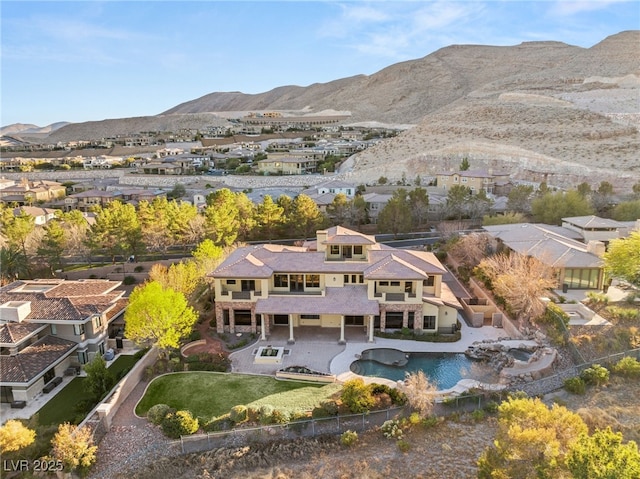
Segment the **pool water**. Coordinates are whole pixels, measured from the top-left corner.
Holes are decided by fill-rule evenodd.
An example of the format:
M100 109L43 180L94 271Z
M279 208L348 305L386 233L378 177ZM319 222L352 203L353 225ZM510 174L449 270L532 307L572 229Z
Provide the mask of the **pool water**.
M408 360L406 365L398 366L391 364L386 364L375 359L375 349L364 351L362 356L371 359L360 359L352 363L350 367L351 371L358 375L385 378L395 381L404 380L406 372L416 372L421 369L431 382L435 382L439 390L447 389L455 386L459 380L468 378L487 383L493 383L498 382L498 375L489 365L483 362L471 359L461 353L408 353ZM382 362L385 356L381 356Z

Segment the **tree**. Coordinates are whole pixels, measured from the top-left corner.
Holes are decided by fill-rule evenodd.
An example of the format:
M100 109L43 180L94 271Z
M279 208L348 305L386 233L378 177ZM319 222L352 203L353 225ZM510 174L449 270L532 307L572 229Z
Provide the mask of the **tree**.
M466 267L472 269L475 267L494 250L494 240L490 234L486 233L474 233L462 237L455 241L449 249L449 253Z
M612 202L611 198L613 194L613 185L606 181L602 181L599 186L597 190L591 194L591 204L593 208L594 208L598 215L603 216L607 215L607 214L611 208L611 204Z
M400 188L394 192L388 202L379 213L377 220L378 228L381 233L393 233L395 237L400 233L404 233L411 230L412 222L411 212L407 190Z
M640 231L634 231L626 238L620 238L611 240L608 249L603 256L605 272L610 276L624 280L632 284L640 286Z
M509 212L503 215L490 216L484 215L482 222L483 226L497 225L514 224L523 223L527 222L527 218L521 213Z
M609 426L606 430L597 430L590 436L586 433L581 434L577 442L572 446L566 461L568 468L574 478L581 479L635 479L640 477L640 455L637 444L633 441L622 444L623 437L621 433L614 433Z
M234 193L228 189L223 188L207 196L207 206L205 210L205 215L208 234L217 246L228 246L232 244L236 241L240 227L239 214Z
M329 217L334 225L344 225L346 222L349 215L349 201L344 193L338 193L334 198L331 204L327 206L327 213Z
M468 171L470 167L470 165L469 161L467 157L464 157L460 165L460 171Z
M84 382L84 387L87 392L89 392L93 400L97 402L101 400L113 387L115 385L116 379L111 371L107 369L105 360L100 356L96 356L92 361L84 366L84 369L87 375Z
M165 288L156 281L151 281L135 288L130 297L129 305L125 313L125 333L127 337L139 344L149 343L163 350L179 347L180 340L190 334L198 317L193 308L189 306L184 295L169 288Z
M461 220L465 214L466 216L468 203L470 202L472 193L470 189L466 186L454 185L449 190L447 194L446 207L448 218Z
M576 189L580 195L586 198L587 198L591 195L592 191L590 184L586 182L582 182L584 183L579 184Z
M525 479L562 477L566 471L565 460L574 442L583 434L587 433L587 427L580 417L562 406L555 404L550 409L539 399L522 399L510 398L498 407L498 427L494 443L483 452L478 462L478 479L510 478Z
M368 214L365 199L360 195L356 195L349 203L349 212L348 210L349 223L359 228L362 225L368 222Z
M466 210L469 218L474 219L479 219L488 214L490 210L494 203L494 201L488 197L484 189L482 189L474 196L469 199Z
M95 462L97 447L93 444L92 433L88 428L78 428L68 423L62 423L59 427L51 442L52 446L52 454L53 458L62 462L66 471L73 471L77 469L86 470Z
M306 238L313 236L318 229L322 228L325 223L325 217L316 204L308 195L300 194L293 201L291 214L288 219L288 224L293 228L294 232L297 237Z
M426 189L418 187L408 193L412 222L412 229L416 230L427 223L429 207L429 198Z
M45 234L41 240L38 250L38 255L43 256L49 265L51 270L54 271L62 268L63 262L62 258L66 249L67 239L65 231L58 220L54 220L49 222L44 228L45 230Z
M28 261L29 255L27 246L29 238L35 230L35 218L27 214L22 210L19 215L14 215L10 209L6 209L4 213L0 216L2 229L1 227L2 234L6 239L6 243L9 249L20 250L26 260L27 274L30 274Z
M223 255L223 249L220 247L215 245L211 239L205 239L197 245L196 249L191 253L203 274L206 274L214 270Z
M2 247L0 250L0 285L8 284L20 278L24 278L29 275L28 260L21 250L14 247Z
M516 185L509 192L507 196L508 199L507 206L508 211L517 213L528 214L531 210L531 200L534 190L533 186L527 185Z
M134 205L121 203L120 201L112 201L107 207L98 209L94 224L91 228L91 234L89 240L93 249L104 249L111 258L113 263L115 263L115 257L119 255L126 257L132 254L136 254L142 250L142 231Z
M6 422L0 429L0 452L4 453L16 451L28 446L35 441L36 433L27 427L20 421L11 419Z
M255 217L256 207L252 200L243 192L239 192L235 194L236 206L239 215L238 220L239 224L238 231L238 237L240 241L245 241L248 239L255 229L256 223Z
M284 208L273 201L272 197L269 195L265 195L262 202L257 207L255 215L255 220L259 230L260 237L268 240L269 242L273 239L276 232L284 220Z
M504 299L512 311L525 323L540 316L545 311L545 304L539 299L546 295L548 290L556 286L556 279L552 268L533 257L525 256L516 252L509 254L500 253L489 257L481 261L477 268L489 280L494 293Z
M149 273L150 280L155 281L161 284L163 288L172 290L181 293L187 298L191 298L193 294L197 292L199 288L203 283L204 275L204 271L201 269L196 261L183 261L174 263L167 267L159 263L154 264Z
M409 406L416 411L423 417L431 415L434 405L437 391L437 387L433 382L432 384L421 369L413 373L407 373L402 390L406 396Z
M640 218L640 199L638 200L621 202L614 207L612 213L612 218L618 221L634 221Z
M593 210L590 205L588 200L582 196L575 190L571 190L566 192L548 192L532 201L532 213L536 221L542 223L560 225L563 217L583 216L592 214Z

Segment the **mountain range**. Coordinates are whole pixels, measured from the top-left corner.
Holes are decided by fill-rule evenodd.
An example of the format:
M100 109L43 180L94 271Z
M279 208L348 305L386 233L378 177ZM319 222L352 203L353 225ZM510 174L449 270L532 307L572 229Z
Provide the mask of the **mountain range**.
M640 180L640 31L625 31L606 38L589 49L552 41L528 42L513 46L456 45L443 48L422 58L392 65L372 75L360 75L307 86L283 86L264 93L216 92L184 103L154 116L69 124L56 129L51 126L50 141L90 139L154 130L169 130L226 124L226 118L252 111L280 111L297 115L339 111L351 113L346 125L382 124L412 126L398 136L349 159L340 170L346 178L353 176L370 181L382 176L394 179L402 176L431 175L438 170L456 168L463 157L469 158L473 168L485 167L506 170L531 181L548 181L551 174L558 187L581 180L591 182L612 179L624 187ZM13 133L28 138L28 129Z

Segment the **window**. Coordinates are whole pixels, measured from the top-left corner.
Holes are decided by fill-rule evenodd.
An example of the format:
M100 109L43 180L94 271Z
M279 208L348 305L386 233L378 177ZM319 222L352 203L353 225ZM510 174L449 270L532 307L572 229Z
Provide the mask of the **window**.
M391 281L390 284L390 286L400 286L400 281Z
M352 256L352 246L350 245L345 245L344 247L343 245L342 256L345 258L351 258Z
M340 253L340 249L339 245L331 245L330 247L330 251L331 255L339 255Z
M316 274L313 274L309 275L305 275L305 287L308 288L319 288L320 286L320 276Z
M389 282L387 281L380 281L379 284L381 286L388 286L389 284Z
M50 325L51 333L53 335L57 335L57 325L53 324Z
M405 281L404 285L404 289L405 293L411 293L412 291L412 285L413 285L411 281Z
M236 280L234 279L230 279L225 282L229 285L234 285L236 284Z
M314 314L301 314L300 317L302 319L318 320L320 319L320 315Z
M100 315L96 315L94 318L94 329L97 329L101 327L102 325L102 316Z
M358 276L358 283L362 284L363 282L364 284L364 277L362 274Z
M236 326L251 326L252 323L251 318L251 310L234 310L234 321Z
M436 316L423 316L423 329L428 330L430 330L435 329L436 325Z
M414 325L415 313L414 311L409 311L408 314L408 328L410 329L414 329Z
M361 245L357 245L353 247L353 253L356 255L362 255L363 253L363 248Z
M274 287L288 287L288 275L281 274L278 274L274 275Z
M88 358L86 349L84 350L78 351L77 355L79 363L81 364L85 364L88 362Z
M465 177L461 179L462 183L467 183L467 178Z
M427 279L423 281L423 285L426 286L434 286L434 284L435 276L428 276L428 278Z
M350 326L360 326L364 325L364 316L358 315L345 315L344 317L345 325Z
M84 324L75 324L73 327L74 331L74 335L79 336L84 334L85 333L85 329Z
M100 355L103 355L105 352L105 347L104 342L101 342L98 347L98 348Z
M244 291L255 291L255 280L241 280L241 290Z

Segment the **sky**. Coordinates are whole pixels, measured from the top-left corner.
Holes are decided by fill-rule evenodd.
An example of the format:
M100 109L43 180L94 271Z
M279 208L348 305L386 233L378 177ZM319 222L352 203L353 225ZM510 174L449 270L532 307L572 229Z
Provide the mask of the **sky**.
M21 123L45 126L58 121L78 122L159 114L179 104L215 92L238 91L255 95L285 85L308 86L360 74L369 75L398 62L421 58L441 48L455 44L516 45L526 41L553 40L588 48L610 35L626 30L640 29L640 5L637 0L529 1L503 0L497 1L355 1L148 1L1 1L0 6L1 47L1 93L0 126Z

